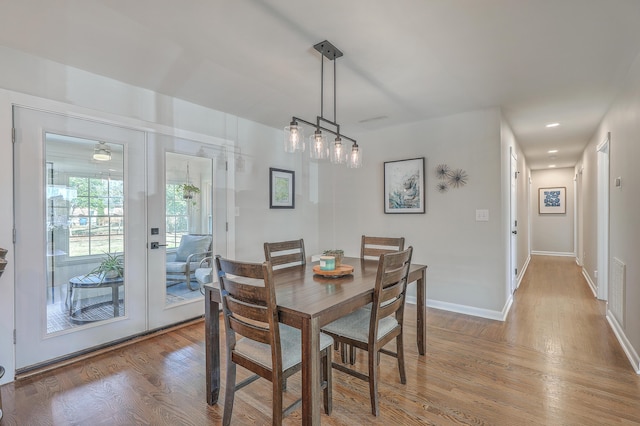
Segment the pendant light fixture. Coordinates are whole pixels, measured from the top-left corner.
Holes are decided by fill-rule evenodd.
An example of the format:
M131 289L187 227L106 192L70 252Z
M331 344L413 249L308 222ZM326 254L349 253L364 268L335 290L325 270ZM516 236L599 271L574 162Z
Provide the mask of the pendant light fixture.
M304 130L300 123L303 123L314 128L314 132L309 138L309 150L311 159L321 160L329 158L333 164L342 164L346 163L349 168L360 168L362 164L362 154L356 141L342 134L336 116L336 59L344 54L329 42L325 40L313 46L321 55L321 108L320 115L316 117L315 123L293 116L289 126L285 126L284 145L285 152L305 151ZM334 74L333 79L334 91L333 98L334 104L333 121L324 118L324 61L325 57L334 63ZM325 132L335 136L334 141L327 145L327 138ZM343 143L343 139L352 142L351 150Z
M93 159L97 161L107 161L111 160L111 150L109 146L104 142L100 141L94 148Z

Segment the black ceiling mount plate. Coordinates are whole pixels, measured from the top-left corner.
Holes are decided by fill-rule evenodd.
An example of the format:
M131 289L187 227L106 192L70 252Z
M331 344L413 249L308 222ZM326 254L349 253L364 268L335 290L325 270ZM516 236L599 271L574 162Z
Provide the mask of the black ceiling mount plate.
M328 41L327 40L320 42L313 46L318 51L324 56L330 60L334 60L336 58L343 56L343 53Z

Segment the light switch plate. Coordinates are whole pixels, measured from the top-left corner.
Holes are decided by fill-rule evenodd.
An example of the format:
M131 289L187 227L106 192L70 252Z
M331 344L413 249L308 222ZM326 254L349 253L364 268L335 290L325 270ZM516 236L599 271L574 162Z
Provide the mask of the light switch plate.
M489 221L489 210L487 209L477 209L476 212L476 221L485 221L485 222Z

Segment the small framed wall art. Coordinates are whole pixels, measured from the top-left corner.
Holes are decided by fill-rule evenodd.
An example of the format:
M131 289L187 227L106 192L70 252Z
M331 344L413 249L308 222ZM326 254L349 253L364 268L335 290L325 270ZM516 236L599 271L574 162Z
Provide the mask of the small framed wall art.
M384 163L384 212L392 214L399 213L425 213L425 157L387 162Z
M295 172L293 171L274 168L269 168L270 200L270 209L295 209Z
M539 188L539 214L566 214L566 187L552 187L550 188Z

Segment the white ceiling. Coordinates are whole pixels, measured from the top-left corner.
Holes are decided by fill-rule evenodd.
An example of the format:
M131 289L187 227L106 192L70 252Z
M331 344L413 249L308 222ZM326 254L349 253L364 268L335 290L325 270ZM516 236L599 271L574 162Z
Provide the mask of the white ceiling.
M133 0L0 0L0 41L2 45L276 127L284 127L293 115L313 121L320 111L320 55L311 46L326 39L345 53L337 62L337 119L346 135L486 107L500 106L534 170L553 163L560 167L573 166L620 87L640 49L640 0L351 0ZM325 117L333 118L332 80L326 80ZM549 149L559 149L555 159L549 159ZM544 128L550 122L562 123L555 129Z

